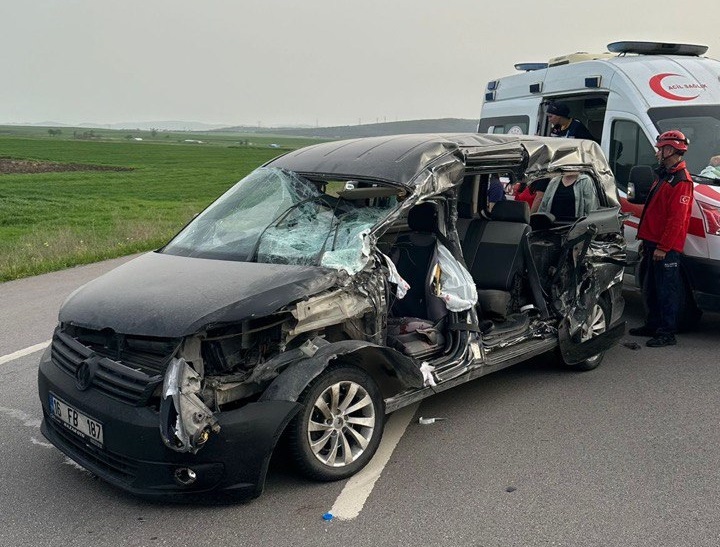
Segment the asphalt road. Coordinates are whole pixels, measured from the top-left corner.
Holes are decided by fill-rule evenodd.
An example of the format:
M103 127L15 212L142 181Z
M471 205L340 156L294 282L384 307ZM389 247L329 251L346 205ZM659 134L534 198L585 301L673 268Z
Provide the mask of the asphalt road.
M599 369L582 374L560 370L545 358L520 365L423 401L398 443L358 516L351 520L324 521L321 516L335 504L346 483L313 484L295 476L279 457L273 463L265 493L251 503L216 507L170 506L142 502L115 489L74 465L44 440L39 430L40 408L36 391L36 370L41 351L23 355L22 350L50 339L60 302L76 287L122 261L117 260L0 285L0 462L1 546L197 546L240 545L377 547L386 545L567 546L720 546L720 449L720 413L718 409L720 316L706 316L697 332L679 336L678 347L634 350L622 345L609 351ZM640 322L640 303L636 294L626 294L629 325ZM446 418L431 425L418 425L417 416Z

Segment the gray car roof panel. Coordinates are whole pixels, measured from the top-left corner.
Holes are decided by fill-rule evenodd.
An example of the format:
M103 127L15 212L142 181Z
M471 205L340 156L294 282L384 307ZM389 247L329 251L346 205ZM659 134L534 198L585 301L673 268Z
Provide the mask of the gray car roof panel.
M594 141L520 135L506 135L467 133L463 134L419 134L386 136L327 142L300 149L271 160L267 166L285 169L299 173L383 181L409 186L417 174L440 158L453 153L463 158L467 166L482 166L486 169L505 168L511 165L522 166L526 174L534 178L563 170L577 169L595 174L613 205L618 201L613 174L600 147Z
M267 166L285 169L299 173L314 173L385 181L408 185L418 172L438 158L459 149L457 144L438 134L414 134L366 138L322 143L291 152L269 162Z

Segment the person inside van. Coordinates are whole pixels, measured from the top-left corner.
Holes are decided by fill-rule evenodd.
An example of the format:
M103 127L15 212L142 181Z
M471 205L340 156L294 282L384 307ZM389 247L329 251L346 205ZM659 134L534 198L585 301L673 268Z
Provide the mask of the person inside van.
M566 172L559 176L552 178L542 196L537 212L551 213L558 221L570 221L585 216L590 212L599 208L599 203L593 183L589 176L576 171Z
M700 172L700 176L716 179L720 179L720 155L716 155L711 157L709 161L709 165Z
M570 117L570 109L566 103L560 102L553 102L547 105L546 111L551 130L550 137L556 137L571 138L596 140L585 126L578 120Z
M490 176L487 194L488 210L491 211L496 202L506 200L504 186L499 176L495 174Z
M522 181L515 186L514 193L514 199L518 201L524 201L528 204L531 214L537 212L543 196L546 190L550 180L550 178L541 178L530 182Z

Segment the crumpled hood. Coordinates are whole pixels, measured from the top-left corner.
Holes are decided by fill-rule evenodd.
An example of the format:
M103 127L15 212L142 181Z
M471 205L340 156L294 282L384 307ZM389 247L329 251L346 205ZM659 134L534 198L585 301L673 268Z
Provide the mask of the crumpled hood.
M294 301L332 287L338 280L338 272L318 267L238 262L182 257L151 252L129 262L88 283L70 295L61 308L59 316L60 321L95 329L112 329L119 333L163 337L179 337L194 333L207 326L267 315Z

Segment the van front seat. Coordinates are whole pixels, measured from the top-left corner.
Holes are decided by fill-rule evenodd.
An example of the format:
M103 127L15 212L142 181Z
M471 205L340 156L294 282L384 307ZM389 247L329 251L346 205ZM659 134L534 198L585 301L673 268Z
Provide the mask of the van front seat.
M447 310L442 300L432 292L432 276L436 250L438 222L436 207L431 203L422 203L411 208L408 214L407 222L412 232L399 236L394 245L390 256L400 275L411 286L405 297L394 302L391 309L392 315L396 317L414 317L437 322L447 314Z
M412 231L398 237L391 251L391 258L401 277L411 286L404 297L393 302L388 320L388 342L390 346L416 359L426 359L440 352L445 345L444 320L448 313L444 303L434 292L432 280L434 267L437 261L436 250L438 221L436 207L430 203L424 203L413 207L409 212L407 222Z
M527 236L531 229L529 225L530 216L528 204L522 201L505 200L496 203L491 212L490 221L478 219L471 222L462 245L466 263L478 290L479 305L485 318L505 319L512 309L512 297L519 292L521 280L526 268L524 247L527 243Z

